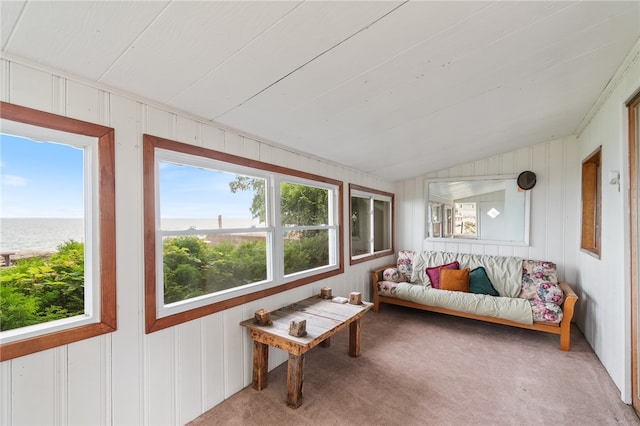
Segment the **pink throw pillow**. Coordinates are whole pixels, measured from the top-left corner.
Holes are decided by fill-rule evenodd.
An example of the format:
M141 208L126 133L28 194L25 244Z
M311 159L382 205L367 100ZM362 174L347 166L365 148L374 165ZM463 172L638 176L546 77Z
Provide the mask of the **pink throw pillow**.
M459 261L455 261L450 263L442 265L432 267L428 267L425 271L431 282L432 287L436 289L440 288L440 268L449 269L459 269Z

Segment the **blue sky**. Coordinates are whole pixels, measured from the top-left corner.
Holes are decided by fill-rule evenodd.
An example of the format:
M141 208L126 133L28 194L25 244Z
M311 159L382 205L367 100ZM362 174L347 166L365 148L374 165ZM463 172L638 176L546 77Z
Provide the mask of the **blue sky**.
M0 134L0 217L39 217L78 218L83 216L83 151L69 146L46 142L42 143L22 138Z
M220 215L229 218L251 218L250 208L253 197L253 191L241 191L234 194L230 191L229 182L235 180L236 175L222 172L166 163L161 163L160 172L160 202L162 218L182 218L186 217L201 218L216 218Z
M83 216L83 151L67 145L45 142L36 142L23 138L0 134L0 217L79 218ZM229 188L229 182L235 179L235 175L193 167L181 166L162 162L160 175L161 183L161 215L166 218L202 218L215 219L220 215L229 218L251 218L250 207L253 196L253 191L242 191L232 195Z

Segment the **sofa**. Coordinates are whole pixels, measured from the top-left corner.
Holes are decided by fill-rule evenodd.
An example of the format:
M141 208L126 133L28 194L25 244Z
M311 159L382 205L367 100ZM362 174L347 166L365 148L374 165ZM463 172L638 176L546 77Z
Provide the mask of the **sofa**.
M396 264L374 269L372 275L374 312L379 312L380 304L386 303L534 330L560 335L560 350L570 351L570 328L577 296L567 283L558 281L556 266L553 262L523 259L516 257L430 251L417 252L405 250L398 252Z

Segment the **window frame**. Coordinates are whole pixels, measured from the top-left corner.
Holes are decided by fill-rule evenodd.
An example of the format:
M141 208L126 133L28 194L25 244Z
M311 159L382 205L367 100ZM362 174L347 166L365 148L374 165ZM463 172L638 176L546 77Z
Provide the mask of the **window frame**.
M259 161L151 135L143 134L144 235L145 271L145 330L147 334L170 327L310 283L343 273L344 267L343 227L339 223L342 217L343 205L343 183L337 180ZM271 279L257 285L241 286L238 290L230 289L217 293L209 300L185 301L182 308L166 315L159 310L160 301L158 287L162 280L157 278L162 271L157 258L162 255L161 249L162 243L157 240L157 231L158 209L156 203L156 194L158 182L156 178L157 150L176 152L199 158L212 164L219 164L224 171L242 171L250 176L268 177L266 191L273 191L273 195L267 205L266 229L272 229L274 238L272 256L267 258L271 272ZM282 181L329 188L334 191L334 202L331 206L334 223L329 223L336 233L335 258L335 265L303 271L284 276L282 261L282 245L276 235L289 228L280 225L279 206L279 191L276 191Z
M581 229L580 250L599 259L601 256L601 236L602 216L601 212L602 196L602 146L599 146L583 160L581 168Z
M85 260L93 270L92 276L99 278L93 300L89 301L90 323L79 322L72 319L57 321L50 327L40 324L42 331L34 334L25 334L24 338L17 337L0 345L0 362L112 332L117 329L116 306L116 251L115 228L115 170L114 129L104 126L0 101L0 118L11 121L50 130L96 138L96 152L92 157L98 161L95 165L98 182L93 182L98 194L92 193L92 200L85 200L93 205L92 217L86 219L93 222L92 228L97 235L97 253L93 252L91 258ZM94 286L85 286L85 291Z
M349 219L349 252L350 264L352 265L387 256L394 254L395 250L395 198L394 194L354 184L349 184L349 218L353 216L352 205L352 199L355 195L359 198L364 198L368 197L371 201L377 200L381 201L390 202L390 225L389 229L390 235L389 237L391 242L390 249L383 250L376 252L375 251L355 256L352 255L353 245L353 223ZM371 212L371 223L373 223L373 212Z

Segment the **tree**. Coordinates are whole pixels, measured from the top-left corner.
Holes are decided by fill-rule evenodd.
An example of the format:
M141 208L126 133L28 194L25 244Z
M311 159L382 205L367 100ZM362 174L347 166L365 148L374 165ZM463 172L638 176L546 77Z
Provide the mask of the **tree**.
M253 218L258 218L263 224L266 220L265 207L265 181L262 179L258 179L245 176L237 176L235 181L229 182L230 189L232 193L249 190L253 191L254 195L250 209Z
M280 186L280 197L281 225L301 225L328 224L328 200L329 190L306 185L283 182ZM257 218L262 222L266 220L265 207L265 199L264 180L243 176L237 176L235 180L229 183L231 193L250 190L254 193L250 209L253 218Z

